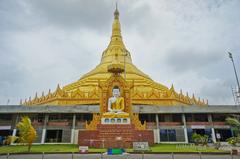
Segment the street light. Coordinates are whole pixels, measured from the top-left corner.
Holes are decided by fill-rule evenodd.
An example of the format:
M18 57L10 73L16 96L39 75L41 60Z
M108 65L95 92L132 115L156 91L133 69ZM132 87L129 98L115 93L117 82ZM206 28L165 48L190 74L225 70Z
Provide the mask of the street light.
M235 66L234 60L232 54L233 53L228 52L229 56L230 60L231 59L233 66L236 79L238 88L238 91L236 92L240 93L240 87L237 73Z

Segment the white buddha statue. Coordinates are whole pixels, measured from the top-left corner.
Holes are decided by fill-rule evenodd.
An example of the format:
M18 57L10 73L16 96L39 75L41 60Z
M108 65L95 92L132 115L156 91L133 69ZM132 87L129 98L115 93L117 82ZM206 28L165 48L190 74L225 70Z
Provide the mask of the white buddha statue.
M108 112L104 113L103 116L106 117L114 118L115 116L116 118L123 117L129 117L129 113L124 112L125 106L124 102L124 98L120 96L120 89L118 87L114 87L112 91L112 98L111 96L108 100Z

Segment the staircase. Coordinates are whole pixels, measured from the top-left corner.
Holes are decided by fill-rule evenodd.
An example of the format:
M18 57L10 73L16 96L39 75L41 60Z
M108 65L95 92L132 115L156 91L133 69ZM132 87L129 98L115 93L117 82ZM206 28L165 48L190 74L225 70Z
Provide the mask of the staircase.
M107 147L117 148L122 147L131 147L132 142L134 137L134 132L135 126L132 124L122 124L124 125L117 124L119 125L113 124L99 124L98 127L98 138L104 142L104 146Z
M130 148L133 146L133 142L144 142L148 141L150 146L154 144L154 140L153 131L151 130L137 130L134 124L97 124L96 129L97 130L79 130L78 137L78 143L79 145L92 147L99 148Z

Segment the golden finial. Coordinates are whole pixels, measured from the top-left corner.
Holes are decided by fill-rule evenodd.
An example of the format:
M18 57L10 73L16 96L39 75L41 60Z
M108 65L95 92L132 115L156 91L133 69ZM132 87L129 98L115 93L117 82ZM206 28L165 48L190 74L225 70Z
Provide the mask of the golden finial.
M170 90L173 92L175 92L174 85L172 83Z
M60 89L60 84L58 84L57 87L57 89Z
M119 13L117 3L116 1L116 8L114 14L114 19L119 19Z
M60 85L58 84L55 92L57 92L61 91Z
M195 99L195 96L193 92L192 99L196 100Z

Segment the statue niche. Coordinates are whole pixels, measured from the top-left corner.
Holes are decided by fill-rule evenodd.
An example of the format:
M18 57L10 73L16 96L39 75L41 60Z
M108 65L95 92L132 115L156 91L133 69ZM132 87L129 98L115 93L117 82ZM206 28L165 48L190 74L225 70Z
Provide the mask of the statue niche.
M121 97L121 95L120 88L118 86L114 86L112 90L112 98L111 96L108 100L107 107L107 112L103 113L103 117L110 118L120 118L129 117L129 113L126 113L125 110L125 102L124 97Z

